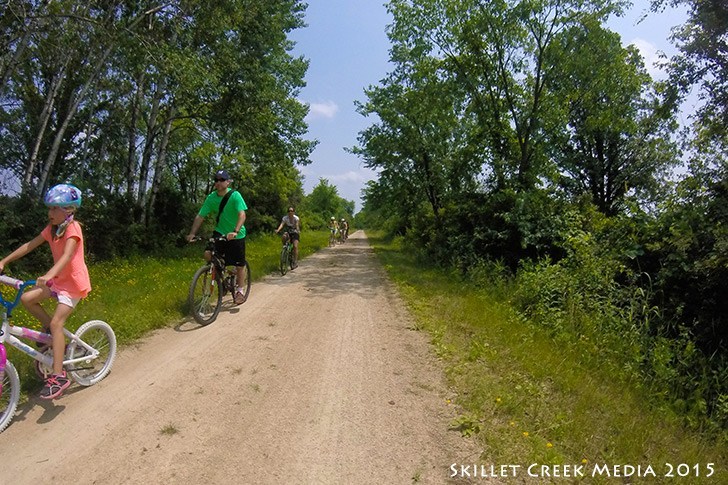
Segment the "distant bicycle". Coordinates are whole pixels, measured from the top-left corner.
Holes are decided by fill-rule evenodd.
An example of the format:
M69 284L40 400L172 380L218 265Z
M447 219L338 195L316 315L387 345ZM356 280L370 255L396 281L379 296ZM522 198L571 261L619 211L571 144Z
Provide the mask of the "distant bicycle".
M36 284L35 280L23 281L0 275L0 283L13 287L17 292L14 299L8 301L0 295L0 303L3 313L0 331L0 433L7 427L14 416L20 397L20 382L18 372L7 358L6 342L36 360L36 371L42 376L52 373L53 359L51 347L52 335L27 328L11 325L9 321L13 310L19 303L23 290ZM81 325L74 333L64 328L64 334L69 341L66 347L63 365L72 379L81 386L90 386L100 381L108 375L115 359L117 346L114 331L107 323L100 320L91 320ZM45 349L35 349L19 339L24 338L43 344Z
M285 231L282 237L283 243L280 255L279 268L282 275L286 275L289 268L293 271L297 265L292 239L289 232Z
M211 260L198 269L193 277L189 291L188 302L193 318L201 325L208 325L216 320L222 305L222 298L229 292L232 296L238 287L244 289L244 301L247 301L250 291L251 283L249 263L245 261L244 272L245 281L238 283L237 278L237 273L234 267L226 267L224 257L215 251L215 241L224 241L225 237L219 238L210 238L207 249L211 252ZM196 241L202 238L195 238Z

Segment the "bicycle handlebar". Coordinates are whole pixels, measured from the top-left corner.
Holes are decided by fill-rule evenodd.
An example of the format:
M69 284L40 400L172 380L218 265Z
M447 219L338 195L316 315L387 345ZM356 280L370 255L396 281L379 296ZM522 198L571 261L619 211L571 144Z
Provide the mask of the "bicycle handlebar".
M15 288L17 292L12 300L5 299L0 293L0 304L6 309L8 317L12 311L20 302L21 297L26 288L32 286L36 285L37 281L35 280L30 280L24 281L1 274L0 275L0 283ZM46 285L50 288L54 282L47 280Z
M0 275L0 283L2 283L8 286L14 287L15 289L19 289L23 286L24 282L21 280L9 277L5 275Z
M8 276L4 275L0 275L0 283L10 286L18 290L30 286L36 285L36 280L31 280L23 281L19 279L12 278ZM54 283L51 281L47 281L45 286L51 287Z

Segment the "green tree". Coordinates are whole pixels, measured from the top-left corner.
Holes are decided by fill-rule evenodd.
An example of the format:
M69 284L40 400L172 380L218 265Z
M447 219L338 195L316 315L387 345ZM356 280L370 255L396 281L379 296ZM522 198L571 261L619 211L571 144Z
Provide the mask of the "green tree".
M306 4L298 0L232 0L224 2L178 1L156 4L133 2L80 2L76 0L38 1L11 0L0 12L0 76L0 169L6 169L22 183L23 191L37 197L48 185L61 181L72 181L95 197L92 221L103 222L106 209L113 220L121 210L125 226L140 226L148 232L166 227L166 208L171 200L198 202L211 190L211 174L220 167L227 168L245 187L255 208L250 224L265 223L265 214L278 213L287 202L302 198L301 178L296 166L307 164L316 142L305 139L307 107L297 99L309 62L290 54L294 44L287 38L292 30L302 27Z
M480 0L421 0L416 2L394 1L389 4L395 19L394 32L402 32L422 50L447 63L451 74L467 93L468 111L476 118L479 131L474 133L471 142L485 158L486 163L482 170L498 190L509 188L519 191L528 191L550 172L545 133L554 122L553 117L562 113L554 110L555 102L548 88L549 84L564 73L564 57L560 56L564 33L570 28L591 20L601 22L621 8L622 2L568 0L484 2Z
M728 32L728 4L717 0L656 0L651 3L654 10L680 5L688 7L688 21L674 30L672 38L680 52L667 62L672 90L667 100L678 102L697 86L702 103L693 117L694 121L685 144L689 159L689 171L662 205L656 233L648 252L649 270L663 296L661 303L675 318L664 323L673 338L681 329L687 329L710 354L728 361L728 335L726 331L726 305L724 296L728 290L725 257L728 240L725 229L728 225L728 214L725 210L728 190L728 138L725 133L728 126L728 71L725 61L728 51L726 36Z
M353 212L355 205L353 201L348 201L339 196L337 187L331 184L327 179L321 178L310 194L306 196L301 207L302 217L306 219L305 223L309 228L318 229L326 227L331 217L335 217L337 220L343 217L349 220L353 220Z
M676 127L676 122L670 111L662 107L654 84L644 68L642 59L635 47L623 48L618 34L608 31L598 24L586 23L571 28L564 44L563 65L569 75L556 78L550 84L554 99L562 100L562 108L567 114L562 130L556 131L551 153L560 174L560 184L572 195L588 194L595 206L606 215L615 215L624 209L627 196L632 194L644 200L655 200L661 176L677 162L676 146L671 141L671 133Z
M464 133L465 121L459 108L462 98L456 85L446 79L441 79L440 62L430 57L416 58L416 52L395 40L393 60L397 68L382 83L381 87L370 87L366 92L369 102L358 104L358 112L364 116L376 115L378 122L361 132L358 138L360 146L351 150L363 158L367 167L378 169L380 181L395 192L400 201L396 210L406 209L405 199L419 206L419 200L429 203L430 213L437 219L448 195L453 190L462 190L464 185L472 186L472 167L461 171L463 160L472 162L473 158L464 158L461 150L466 144Z
M728 34L728 4L721 0L652 0L652 10L658 11L670 6L686 6L688 10L688 19L685 24L674 29L672 39L679 51L667 64L673 89L673 101L685 98L697 84L703 103L696 112L696 120L702 128L717 136L712 142L722 142L728 118L728 67L725 60L728 55L728 44L725 39Z

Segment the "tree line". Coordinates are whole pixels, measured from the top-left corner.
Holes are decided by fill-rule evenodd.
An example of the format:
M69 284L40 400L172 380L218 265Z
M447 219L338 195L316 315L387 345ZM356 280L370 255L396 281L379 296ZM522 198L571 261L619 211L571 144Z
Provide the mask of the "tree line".
M625 358L628 376L638 376L658 396L666 398L694 425L724 429L728 422L728 211L728 194L726 124L728 72L725 67L728 8L719 0L654 0L649 14L680 5L688 6L688 21L673 31L672 40L680 51L671 59L662 59L669 78L658 82L649 75L639 51L606 26L609 17L622 14L628 2L605 0L390 0L387 6L394 20L388 28L392 69L378 85L368 87L358 112L379 120L359 133L358 146L351 149L381 175L366 186L360 221L403 236L429 259L477 280L503 278L517 283L513 299L523 314L560 334L578 338L591 335ZM676 118L682 101L692 89L699 91L703 103L682 132Z
M39 198L55 183L70 182L82 189L85 197L80 217L89 228L90 247L100 258L160 248L171 236L186 230L205 196L213 190L213 173L220 168L227 168L250 208L248 220L251 232L273 229L289 204L315 215L322 208L306 203L299 167L308 164L317 141L306 139L308 106L297 98L309 63L304 57L292 55L291 31L304 27L305 3L297 0L147 1L7 0L0 11L0 172L4 178L2 213L3 247L10 248L26 240L38 221L46 219ZM354 212L333 188L331 203ZM307 217L303 221L314 229L317 218Z

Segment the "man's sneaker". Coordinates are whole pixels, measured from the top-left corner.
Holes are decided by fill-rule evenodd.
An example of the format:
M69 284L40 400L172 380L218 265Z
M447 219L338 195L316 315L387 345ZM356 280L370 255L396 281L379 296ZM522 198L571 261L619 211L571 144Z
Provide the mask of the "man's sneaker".
M40 399L53 399L59 397L63 392L66 389L70 386L70 382L65 371L60 374L53 374L46 380L45 384L40 393Z
M243 304L246 300L245 296L242 291L237 290L234 296L234 303L237 305Z

